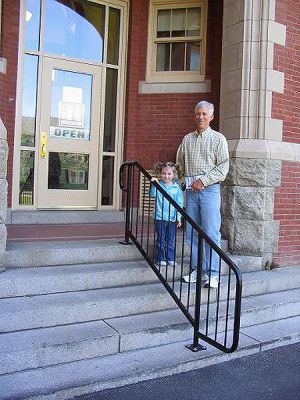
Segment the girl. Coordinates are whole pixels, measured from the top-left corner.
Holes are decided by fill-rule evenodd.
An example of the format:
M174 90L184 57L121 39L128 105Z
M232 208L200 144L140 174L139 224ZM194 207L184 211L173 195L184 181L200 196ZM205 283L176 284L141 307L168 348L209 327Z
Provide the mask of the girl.
M176 266L175 257L175 248L174 250L176 228L181 226L180 214L178 214L174 206L172 206L168 200L152 184L149 195L156 198L154 215L156 236L155 245L155 261L160 266L164 266L168 265L172 266ZM170 162L162 163L158 162L154 167L156 174L161 176L160 181L156 178L151 179L152 182L157 182L172 198L180 207L183 207L183 194L180 187L176 181L178 168L177 164Z

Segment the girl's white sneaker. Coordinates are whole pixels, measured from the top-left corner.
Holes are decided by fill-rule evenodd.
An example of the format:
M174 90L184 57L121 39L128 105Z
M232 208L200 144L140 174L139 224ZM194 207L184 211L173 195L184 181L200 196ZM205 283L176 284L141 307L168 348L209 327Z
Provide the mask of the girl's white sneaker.
M204 285L205 288L218 288L219 281L217 277L212 277L206 281Z

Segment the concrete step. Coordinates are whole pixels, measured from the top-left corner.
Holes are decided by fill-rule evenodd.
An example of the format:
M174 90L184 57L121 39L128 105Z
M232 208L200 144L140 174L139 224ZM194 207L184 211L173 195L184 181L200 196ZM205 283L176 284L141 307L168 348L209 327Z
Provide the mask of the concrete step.
M120 286L134 285L159 281L145 260L141 259L137 261L124 261L106 262L91 264L68 265L56 266L41 267L11 268L1 275L0 284L0 298L11 297L56 293L113 287ZM250 271L258 269L257 257L244 257L232 256L232 260L244 271ZM184 259L184 266L182 274L188 273L189 267L188 260ZM175 277L179 278L181 274L181 267L175 268ZM173 270L168 267L168 274L173 274ZM226 267L222 263L222 269L225 273ZM162 273L165 273L166 269L162 267Z
M46 224L54 224L95 223L101 223L124 222L124 217L125 213L122 211L111 210L107 211L99 210L89 210L85 211L75 210L8 210L7 213L6 224L37 224L41 225Z
M183 340L193 339L193 330L183 314L178 310L167 310L165 311L155 312L148 314L143 314L126 317L121 317L105 320L111 327L120 334L120 352L161 345ZM300 315L300 289L291 290L244 298L242 304L241 329L248 326L259 324L290 317ZM223 333L226 311L226 302L221 302L218 314L218 330ZM208 328L208 333L213 335L215 327L216 316L214 304L209 309L210 315L210 320ZM200 328L201 332L205 332L206 311L205 306L201 314ZM229 329L233 322L232 314L228 323ZM193 316L194 309L192 307L190 311Z
M160 283L153 284L82 291L44 295L32 296L4 299L0 300L0 332L5 332L66 324L103 319L110 317L121 316L153 311L163 309L173 308L174 304L173 300L166 292Z
M38 268L26 268L10 269L1 275L0 284L0 298L14 297L34 295L80 291L113 287L135 285L146 283L157 283L158 279L145 260L135 261L110 262L104 263L72 265ZM175 275L178 279L180 275L180 269L176 268ZM174 271L168 266L169 274ZM162 268L163 272L167 268Z
M183 340L193 339L193 331L191 326L180 311L176 309L102 320L90 322L16 332L0 334L0 356L3 361L0 366L0 374L9 373L31 368L35 368L116 353L129 351L171 343ZM243 300L242 307L241 330L249 326L300 315L300 289L286 291L248 297ZM226 302L221 302L218 314L218 332L224 331L224 317L226 313ZM210 322L208 332L213 338L215 323L215 313L214 306L210 306ZM205 308L200 322L201 332L205 332ZM231 327L233 322L231 317L226 329Z
M9 243L7 246L4 264L6 268L33 267L65 265L83 264L118 261L129 261L141 259L141 255L135 246L125 246L120 244L114 239L85 241L80 242L76 241L60 242L53 241L49 242L17 243Z
M17 298L4 299L0 300L0 333L11 332L69 324L83 323L89 321L103 320L129 316L128 323L132 323L130 318L138 320L139 316L131 317L133 315L140 315L144 318L142 314L172 309L176 307L173 301L160 283L134 286L111 288L36 296L29 296ZM255 296L273 293L272 300L274 304L284 304L286 315L294 315L294 308L289 309L289 298L281 301L275 293L280 290L286 297L289 289L295 289L293 301L298 308L296 295L298 296L297 290L300 286L300 268L289 268L284 270L268 271L244 274L243 293L243 305L246 297L248 303L253 300L255 306L257 301ZM186 301L186 292L188 285L182 285L182 302ZM224 285L221 280L220 300L224 299L227 291L222 289ZM205 303L208 292L205 288L202 294L202 301ZM216 294L214 290L210 295L211 305L215 299ZM266 298L263 298L261 305L263 317L265 312L263 306ZM194 299L194 292L189 300L192 307ZM157 327L164 326L163 321L159 321ZM253 319L252 314L247 317L245 313L245 318ZM213 316L213 305L209 314ZM178 282L175 288L179 291ZM173 325L177 324L176 319ZM142 326L141 322L137 323Z
M29 399L33 400L42 399L58 399L63 400L109 388L117 387L142 381L197 369L210 365L257 353L268 348L298 342L300 338L299 328L300 316L288 318L283 321L276 321L243 329L241 331L239 347L235 353L229 355L223 353L207 344L207 350L194 353L186 349L185 345L192 341L182 341L166 345L90 359L62 364L3 375L0 378L0 385L1 389L0 396L1 400Z
M149 284L127 286L61 293L0 299L0 332L6 332L45 327L124 316L176 308L175 304L171 297L160 283L147 283ZM245 297L286 290L300 287L300 267L279 269L272 271L261 271L253 273L244 274L243 295ZM188 285L180 282L175 282L175 289L176 293L182 292L182 302L186 304ZM220 300L227 297L227 276L222 276L220 287ZM202 301L205 302L209 291L205 288L202 293ZM210 291L210 302L215 301L216 291ZM189 304L192 305L194 300L194 290L192 290Z
M59 266L79 264L91 264L118 261L132 261L141 260L142 256L134 245L121 245L116 239L104 239L100 240L70 241L52 241L16 243L8 243L5 256L5 267L8 268ZM242 272L248 272L262 269L262 257L229 255L233 262L240 268ZM227 247L227 241L222 241L222 247L224 251ZM178 253L182 250L179 244ZM151 244L148 249L151 251ZM178 254L179 258L182 255Z
M58 364L72 361L93 358L118 353L119 351L119 334L104 321L100 320L90 322L61 326L23 331L0 335L0 375L12 372Z

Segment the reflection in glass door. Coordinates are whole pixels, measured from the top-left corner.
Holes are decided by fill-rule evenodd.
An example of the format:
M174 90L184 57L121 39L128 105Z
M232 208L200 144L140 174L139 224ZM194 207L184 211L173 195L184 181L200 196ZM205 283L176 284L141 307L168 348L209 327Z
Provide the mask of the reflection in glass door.
M101 70L80 64L66 61L61 61L44 58L42 87L44 95L41 112L42 117L41 122L38 175L39 179L38 208L45 208L53 207L92 208L97 208L97 192L99 145L100 108L100 98L94 94L99 91L101 79L100 74Z

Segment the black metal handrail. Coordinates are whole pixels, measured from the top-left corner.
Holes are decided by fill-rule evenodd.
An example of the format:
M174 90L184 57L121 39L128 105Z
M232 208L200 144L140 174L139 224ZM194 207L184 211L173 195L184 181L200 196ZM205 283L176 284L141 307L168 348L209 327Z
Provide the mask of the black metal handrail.
M237 349L239 339L242 287L242 278L239 269L219 246L215 243L211 239L169 195L157 182L151 182L151 175L136 161L126 161L121 165L119 173L119 184L121 189L126 195L124 200L126 205L125 236L123 244L129 244L133 242L183 313L194 329L193 343L188 347L193 351L206 348L198 343L200 339L229 354ZM166 204L169 209L169 219L171 206L173 206L183 222L181 229L176 226L175 241L175 262L174 266L155 263L154 250L156 239L156 231L152 222L152 212L149 192L146 192L146 186L141 184L141 177L155 186L156 190L161 193ZM218 256L219 267L218 286L215 290L211 288L205 289L201 286L203 249L204 244L209 247L210 267L213 253ZM192 235L197 235L198 241L198 254L197 279L195 287L190 281L182 283L183 273L192 271L192 248L185 245L187 224L191 225ZM209 271L209 281L212 275ZM126 168L128 173L123 174Z

